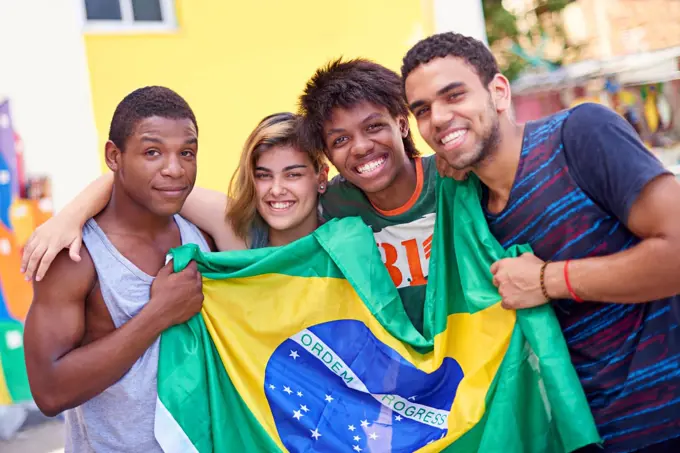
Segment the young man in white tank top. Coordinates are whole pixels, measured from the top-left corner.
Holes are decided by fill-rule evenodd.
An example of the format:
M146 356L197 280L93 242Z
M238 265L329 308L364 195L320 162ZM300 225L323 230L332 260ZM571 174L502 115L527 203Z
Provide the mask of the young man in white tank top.
M51 416L66 411L66 450L72 452L104 452L161 451L153 433L159 336L169 327L186 321L200 311L203 300L201 278L194 263L180 273L172 273L172 263L164 264L167 251L184 243L196 243L205 251L210 251L209 240L196 227L177 215L195 182L197 169L198 129L194 114L183 98L167 88L146 87L129 94L119 105L114 114L105 151L107 165L115 173L112 199L104 210L88 222L83 230L84 247L80 262L73 262L65 250L58 256L43 280L34 283L34 299L25 324L25 345L27 368L35 402L45 414Z

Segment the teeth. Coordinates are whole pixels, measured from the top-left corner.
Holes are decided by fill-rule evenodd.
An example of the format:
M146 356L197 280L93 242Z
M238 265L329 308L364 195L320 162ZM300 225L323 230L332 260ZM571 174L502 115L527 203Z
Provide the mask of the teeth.
M295 203L291 202L270 202L270 205L275 209L285 209L293 205Z
M358 173L363 173L373 171L384 163L386 159L385 157L378 159L359 166L357 168Z
M441 139L442 144L446 144L454 140L459 138L465 134L467 130L461 129L463 130L458 130L449 134L442 138L442 141Z

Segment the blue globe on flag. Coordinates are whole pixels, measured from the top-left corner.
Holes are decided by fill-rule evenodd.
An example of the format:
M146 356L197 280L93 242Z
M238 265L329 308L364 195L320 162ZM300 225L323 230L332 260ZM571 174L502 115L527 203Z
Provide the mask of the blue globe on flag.
M446 435L448 415L463 375L461 367L454 359L446 358L438 369L430 374L420 371L391 348L377 339L363 322L351 320L339 320L316 325L297 333L282 343L269 358L265 373L265 393L283 444L291 452L333 452L338 451L410 453Z

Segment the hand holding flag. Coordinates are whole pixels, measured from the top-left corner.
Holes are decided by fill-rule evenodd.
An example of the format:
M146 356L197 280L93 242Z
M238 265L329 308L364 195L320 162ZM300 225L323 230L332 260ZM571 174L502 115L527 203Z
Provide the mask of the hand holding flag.
M531 253L525 253L518 257L502 259L493 263L490 268L493 279L493 283L498 289L503 308L516 310L541 306L548 302L541 288L540 278L541 270L544 262Z

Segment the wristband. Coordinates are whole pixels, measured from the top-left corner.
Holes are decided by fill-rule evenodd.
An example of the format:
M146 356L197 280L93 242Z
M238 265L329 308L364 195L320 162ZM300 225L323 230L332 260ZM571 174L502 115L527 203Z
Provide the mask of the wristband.
M568 272L568 265L570 261L571 260L567 260L565 263L564 268L564 273L565 283L568 291L570 295L573 300L579 303L584 302L584 300L577 295L573 289L570 283Z

